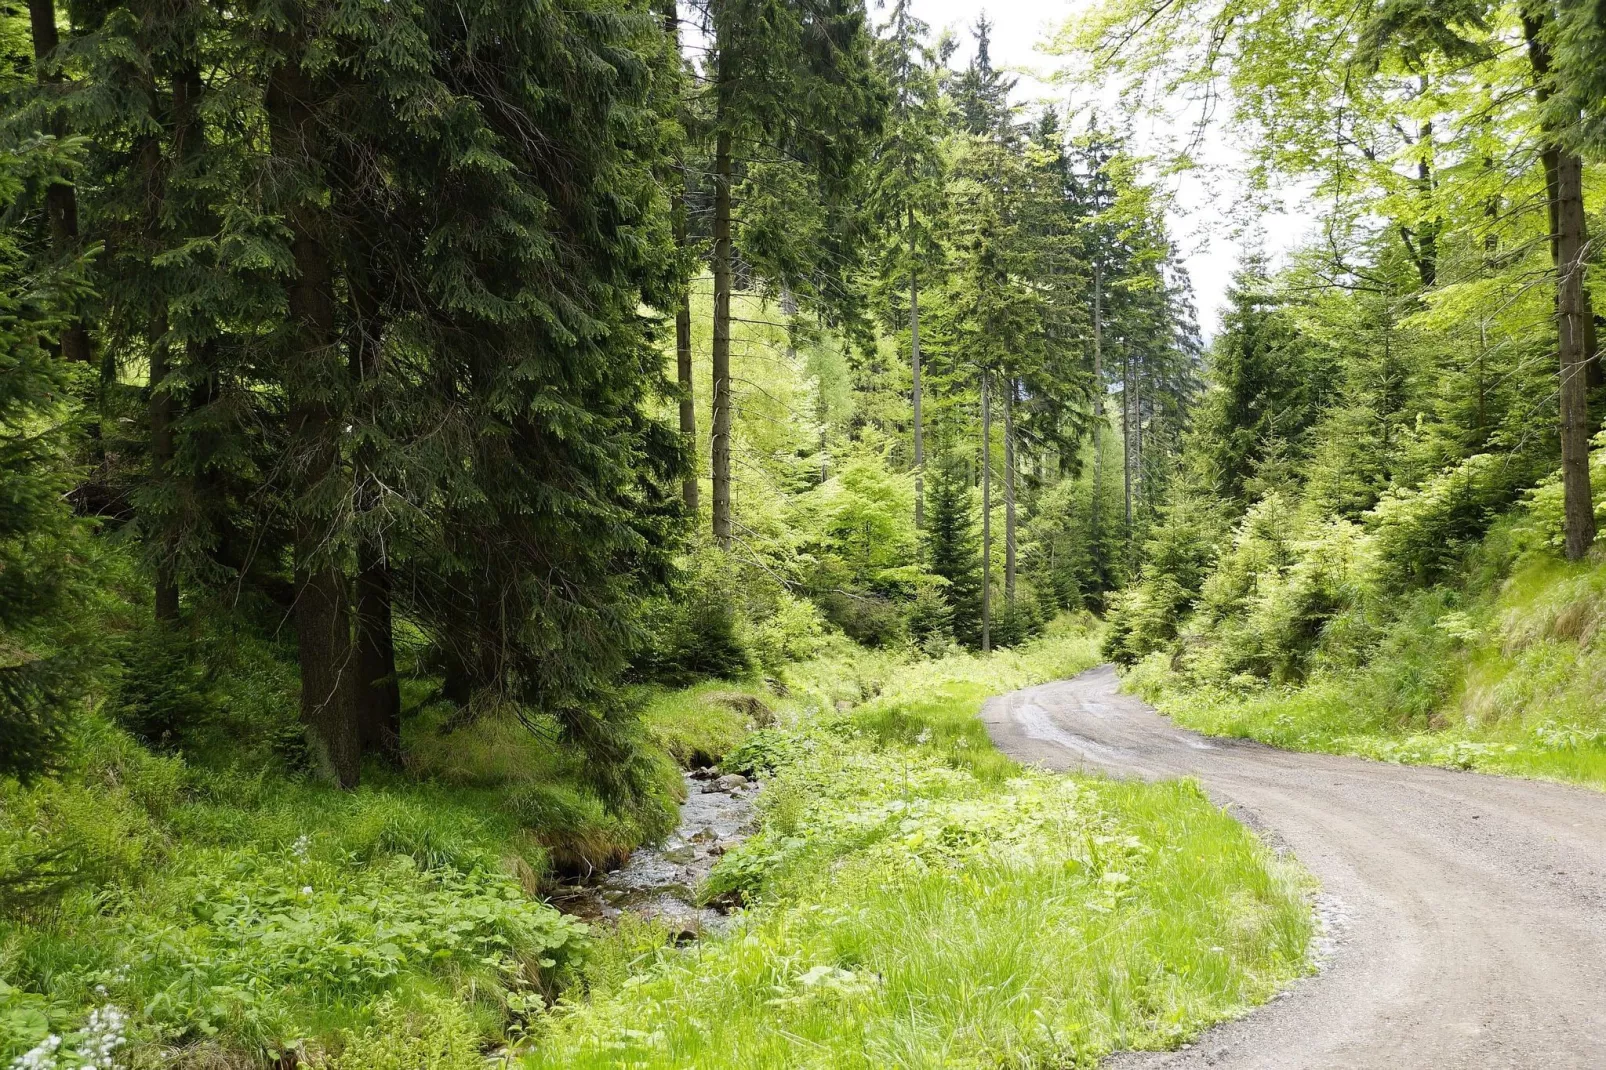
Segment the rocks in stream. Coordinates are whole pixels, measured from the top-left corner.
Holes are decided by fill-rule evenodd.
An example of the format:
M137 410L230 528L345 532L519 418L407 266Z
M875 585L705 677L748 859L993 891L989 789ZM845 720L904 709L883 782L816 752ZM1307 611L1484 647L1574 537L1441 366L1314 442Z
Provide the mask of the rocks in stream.
M601 876L600 880L558 889L552 896L553 904L569 914L606 923L630 913L663 925L677 942L695 939L725 925L725 916L739 902L733 897L706 904L698 903L696 892L720 857L751 833L759 785L740 775L717 776L717 770L707 769L685 773L688 794L681 808L679 825L662 846L638 848L623 866ZM693 781L703 781L700 791L691 790Z

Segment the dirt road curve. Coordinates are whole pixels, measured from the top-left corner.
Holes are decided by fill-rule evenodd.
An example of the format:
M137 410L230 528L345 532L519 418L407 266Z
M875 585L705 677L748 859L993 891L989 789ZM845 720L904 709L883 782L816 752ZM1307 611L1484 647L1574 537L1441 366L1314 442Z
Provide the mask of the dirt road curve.
M1073 679L1014 692L990 701L982 714L997 746L1019 760L1058 770L1076 769L1147 778L1195 776L1214 799L1272 841L1286 846L1321 882L1326 904L1337 916L1328 966L1271 1004L1205 1035L1188 1050L1156 1055L1124 1055L1106 1063L1111 1068L1306 1068L1326 1070L1497 1068L1606 1068L1606 793L1526 781L1277 750L1253 743L1213 739L1180 730L1141 701L1118 692L1114 671L1106 665Z

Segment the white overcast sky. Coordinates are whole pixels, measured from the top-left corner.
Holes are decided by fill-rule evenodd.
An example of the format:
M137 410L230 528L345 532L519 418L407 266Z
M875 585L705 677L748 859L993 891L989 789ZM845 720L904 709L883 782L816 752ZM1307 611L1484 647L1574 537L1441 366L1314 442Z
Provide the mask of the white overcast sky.
M1237 159L1219 136L1211 137L1200 155L1229 172L1206 179L1201 172L1170 179L1179 209L1169 220L1172 233L1182 251L1193 282L1201 325L1207 338L1215 332L1227 284L1242 249L1237 237L1243 225L1241 186L1229 176ZM1064 61L1037 51L1037 46L1091 0L1020 0L988 3L983 0L913 0L913 11L938 34L944 27L953 29L960 46L952 62L961 67L973 51L970 27L984 9L993 24L991 54L994 66L1048 75ZM1297 212L1260 215L1251 223L1250 239L1274 257L1299 243L1310 229L1309 215ZM1065 105L1071 92L1028 76L1021 78L1015 97L1023 102L1051 99ZM1156 141L1187 131L1161 126L1135 130L1139 152ZM887 15L871 0L872 16L879 24Z

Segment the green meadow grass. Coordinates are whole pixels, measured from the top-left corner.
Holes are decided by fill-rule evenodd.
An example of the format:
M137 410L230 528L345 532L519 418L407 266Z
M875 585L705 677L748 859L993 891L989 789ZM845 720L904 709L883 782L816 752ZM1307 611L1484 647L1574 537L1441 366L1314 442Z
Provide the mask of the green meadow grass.
M730 757L736 765L775 769L761 796L762 830L717 866L707 892L741 895L748 905L731 934L678 949L642 926L627 927L594 954L586 982L561 1001L525 1062L531 1070L602 1067L677 1068L1090 1066L1112 1049L1169 1047L1263 999L1303 969L1312 925L1303 880L1189 783L1129 784L1025 771L990 747L977 714L987 695L1083 669L1097 660L1092 636L1062 631L1020 653L915 664L886 675L872 698L845 712L827 709L751 739Z

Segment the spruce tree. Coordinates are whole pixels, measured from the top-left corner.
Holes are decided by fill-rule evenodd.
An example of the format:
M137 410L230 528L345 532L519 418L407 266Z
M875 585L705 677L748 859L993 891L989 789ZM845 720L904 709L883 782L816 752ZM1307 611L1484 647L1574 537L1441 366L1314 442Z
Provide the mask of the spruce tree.
M949 608L951 625L956 639L967 646L979 646L981 641L981 584L979 551L974 514L974 494L962 459L952 451L943 450L932 465L925 535L927 566L930 572L946 581L943 596Z

